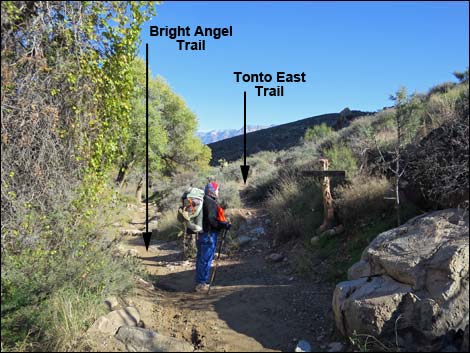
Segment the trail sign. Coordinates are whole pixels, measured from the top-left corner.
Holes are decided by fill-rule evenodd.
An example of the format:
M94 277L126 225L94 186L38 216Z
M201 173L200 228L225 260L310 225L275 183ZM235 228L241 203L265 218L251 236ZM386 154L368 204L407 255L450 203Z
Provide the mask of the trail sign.
M304 170L303 175L307 176L322 177L340 177L345 178L345 171L323 170L324 171L305 171Z
M322 170L316 171L317 170L309 171L303 171L302 174L306 176L312 176L316 177L323 178L321 184L323 197L324 213L324 219L323 224L319 227L318 231L322 232L330 228L334 218L334 213L333 200L330 189L330 177L336 177L345 178L345 171L329 171L329 163L328 159L319 159L320 166Z

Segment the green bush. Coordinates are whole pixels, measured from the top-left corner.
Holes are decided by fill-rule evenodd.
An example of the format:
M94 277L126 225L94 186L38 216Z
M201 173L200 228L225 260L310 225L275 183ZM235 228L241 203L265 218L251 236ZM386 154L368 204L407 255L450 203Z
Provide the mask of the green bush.
M83 241L78 241L57 252L39 250L13 255L2 256L2 302L1 313L2 349L19 349L39 345L44 349L55 351L67 351L77 349L81 336L100 314L99 307L110 294L117 295L126 291L133 286L132 276L138 265L131 259L113 258L110 250L103 250L100 243L87 243Z
M324 155L330 162L330 169L335 170L341 170L346 171L347 178L351 179L356 175L358 171L358 167L357 162L350 148L343 144L338 144L340 145L335 145L331 148L325 151L324 150Z
M312 127L308 128L306 132L305 133L304 140L307 141L314 141L316 142L320 140L330 136L332 133L333 135L334 130L325 123L323 123L319 125L315 125Z

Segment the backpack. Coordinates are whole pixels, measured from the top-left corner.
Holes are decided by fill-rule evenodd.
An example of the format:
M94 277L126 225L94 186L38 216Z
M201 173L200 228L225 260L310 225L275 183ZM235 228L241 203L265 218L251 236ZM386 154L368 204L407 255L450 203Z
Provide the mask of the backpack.
M217 216L216 218L218 222L228 222L227 218L226 220L224 209L221 206L217 205Z
M197 220L198 216L202 220L201 214L203 206L204 195L204 191L200 189L193 187L184 192L181 198L182 204L179 208L177 217L178 221L185 224L186 228L196 232L200 230L200 224L201 222Z

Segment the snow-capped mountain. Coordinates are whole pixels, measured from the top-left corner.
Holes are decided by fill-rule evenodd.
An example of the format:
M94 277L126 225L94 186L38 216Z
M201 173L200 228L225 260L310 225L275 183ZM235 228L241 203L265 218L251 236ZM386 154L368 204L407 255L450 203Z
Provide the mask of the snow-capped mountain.
M197 132L196 134L201 140L204 144L208 144L243 134L244 130L243 127L239 129L215 130L204 132ZM256 131L260 130L274 126L274 125L269 126L253 125L247 125L247 133Z

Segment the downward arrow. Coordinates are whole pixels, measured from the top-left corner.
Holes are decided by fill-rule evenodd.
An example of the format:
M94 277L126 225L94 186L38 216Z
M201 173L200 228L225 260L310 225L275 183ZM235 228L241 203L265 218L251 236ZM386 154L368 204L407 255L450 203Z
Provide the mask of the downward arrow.
M149 126L148 107L149 103L148 100L148 86L149 80L148 65L149 67L148 58L148 43L146 43L146 217L145 221L146 223L146 227L145 232L142 233L147 252L150 244L152 232L149 232L148 226L149 216L149 209L148 205L149 199L149 154L148 150L149 146L149 138L148 134Z
M243 179L245 184L248 177L250 166L246 164L246 157L247 153L246 142L246 125L247 127L246 120L246 90L244 93L244 164L240 166Z

